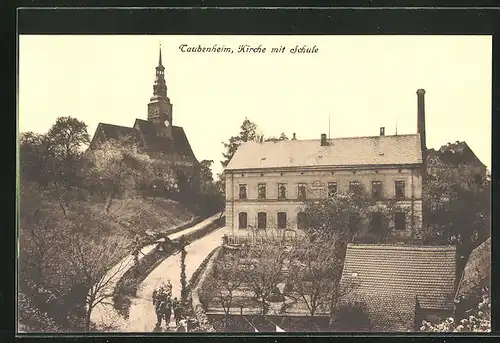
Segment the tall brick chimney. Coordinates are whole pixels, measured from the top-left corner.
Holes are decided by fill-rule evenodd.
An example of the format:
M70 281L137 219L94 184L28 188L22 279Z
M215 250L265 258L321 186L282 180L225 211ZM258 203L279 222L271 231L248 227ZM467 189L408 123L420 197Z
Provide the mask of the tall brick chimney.
M321 146L326 146L327 144L327 135L325 134L321 134Z
M425 90L423 89L418 89L417 92L418 113L417 122L417 131L420 135L421 143L421 147L423 155L425 154L427 148L426 147L426 140L425 117L425 100L424 102Z

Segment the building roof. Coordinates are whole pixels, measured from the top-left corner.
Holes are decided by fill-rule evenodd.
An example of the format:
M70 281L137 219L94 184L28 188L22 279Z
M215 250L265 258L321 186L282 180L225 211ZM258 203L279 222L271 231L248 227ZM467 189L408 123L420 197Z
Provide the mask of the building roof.
M449 310L453 309L454 304L453 300L455 287L456 259L456 248L452 246L411 246L367 244L348 244L341 282L343 284L355 284L356 291L372 296L386 296L391 297L408 295L412 297L416 296L421 307L426 309Z
M488 238L487 240L473 250L469 256L468 260L463 272L457 291L456 297L457 299L461 296L466 296L481 286L483 282L489 278L491 273L491 238Z
M174 126L172 128L172 135L173 141L165 137L157 135L156 124L146 120L136 119L134 126L138 128L144 140L145 147L149 150L157 152L161 152L167 154L176 154L182 157L187 158L196 159L185 133L182 127Z
M383 165L406 164L418 164L422 162L420 139L418 134L405 135L339 138L329 139L327 146L321 146L320 139L308 140L294 140L262 142L245 142L240 146L227 166L225 170L300 167Z
M104 134L106 139L112 139L116 140L125 137L130 137L135 143L139 143L140 139L137 131L133 128L116 125L103 123L99 123L98 127Z
M136 119L134 127L127 127L103 123L99 123L97 130L92 141L94 146L97 142L95 140L99 139L99 130L103 133L106 140L111 139L117 139L125 137L130 137L132 142L143 148L148 152L162 153L166 155L175 155L185 160L193 161L197 161L184 131L182 127L172 126L172 140L157 134L157 130L154 123L146 120Z
M430 149L427 150L427 155L429 159L438 159L441 163L451 165L468 164L482 167L486 167L485 166L469 147L465 141L457 141L454 143L449 143L445 145L441 146L440 150Z
M339 304L359 301L365 304L372 327L372 331L381 332L408 332L415 331L415 319L417 300L415 294L405 293L388 295L388 294L375 295L371 292L367 293L362 291L353 291L339 299Z

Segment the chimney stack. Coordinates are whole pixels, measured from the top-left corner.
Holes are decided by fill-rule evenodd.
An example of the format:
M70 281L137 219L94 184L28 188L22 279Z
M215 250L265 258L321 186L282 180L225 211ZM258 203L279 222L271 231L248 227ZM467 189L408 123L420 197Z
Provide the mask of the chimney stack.
M380 136L385 136L385 127L380 127Z
M425 117L425 103L424 99L425 91L424 89L418 89L417 92L418 113L417 120L417 131L420 135L422 153L426 152L426 140Z
M326 146L327 144L327 135L325 134L321 134L321 146Z
M296 140L296 133L293 133L293 137L292 140Z

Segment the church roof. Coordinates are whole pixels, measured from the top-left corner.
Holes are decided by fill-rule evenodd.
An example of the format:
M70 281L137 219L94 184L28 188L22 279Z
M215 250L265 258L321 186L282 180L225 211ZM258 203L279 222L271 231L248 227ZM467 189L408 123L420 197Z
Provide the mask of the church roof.
M131 142L135 143L140 147L144 148L147 152L162 153L166 155L174 155L192 161L196 161L196 158L191 148L190 144L182 127L172 126L172 135L173 141L165 137L158 135L154 122L152 122L140 119L136 119L134 127L128 127L103 123L99 123L98 127L94 136L92 146L96 144L96 140L100 139L99 134L99 129L104 135L105 140L122 138L130 136Z
M327 140L328 146L321 146L319 139L308 140L294 140L271 142L245 142L240 146L225 170L297 167L330 166L392 165L397 164L417 164L422 163L422 155L420 143L420 137L417 133L407 135L337 138Z
M407 295L412 297L416 296L421 307L426 309L451 310L454 306L454 298L456 266L456 248L452 246L412 246L369 244L348 244L341 281L342 285L355 285L355 291L377 297L384 296L391 297Z
M134 126L139 130L143 138L146 149L167 154L176 154L182 157L191 158L195 158L194 154L183 128L178 126L173 126L172 129L173 144L168 138L157 135L156 124L146 120L136 119Z
M128 137L135 143L140 143L140 138L137 131L134 128L116 125L104 123L99 123L96 133L96 135L100 129L104 135L106 140L112 140L110 139L116 140L121 138Z

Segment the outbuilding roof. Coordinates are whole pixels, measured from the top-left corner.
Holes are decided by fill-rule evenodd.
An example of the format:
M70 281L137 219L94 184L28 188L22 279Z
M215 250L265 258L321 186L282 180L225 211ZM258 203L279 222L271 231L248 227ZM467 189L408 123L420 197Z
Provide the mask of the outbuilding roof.
M425 309L450 310L454 308L454 299L456 264L456 248L452 246L413 246L366 244L349 244L346 253L341 283L355 285L355 291L376 297L393 297L408 296L412 298L417 297L420 307Z
M327 145L322 147L320 139L306 140L296 140L260 142L245 142L240 146L227 166L226 170L259 169L268 168L330 166L392 165L397 164L422 164L422 156L419 134L404 135L361 137L337 138L327 140Z

